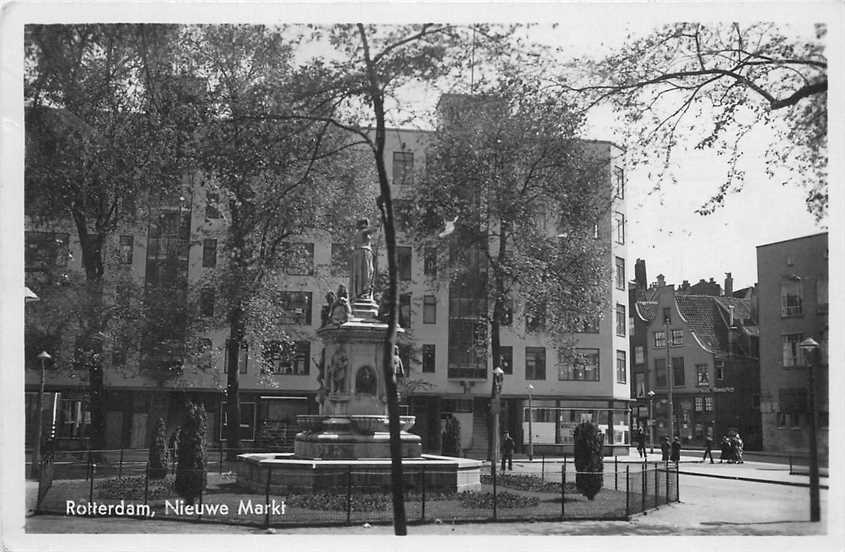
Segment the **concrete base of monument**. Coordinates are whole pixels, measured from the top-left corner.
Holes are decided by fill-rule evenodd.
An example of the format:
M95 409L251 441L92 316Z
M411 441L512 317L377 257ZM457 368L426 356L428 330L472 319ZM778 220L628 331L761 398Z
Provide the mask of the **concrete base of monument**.
M345 493L349 489L356 493L389 492L391 487L391 462L389 458L342 460L310 459L298 457L294 454L253 453L240 455L237 465L237 484L256 493L266 493L269 478L270 492L279 495L301 492L320 492ZM402 463L403 478L406 489L420 491L424 482L426 491L459 491L480 488L481 462L477 460L423 454L416 458L403 458Z

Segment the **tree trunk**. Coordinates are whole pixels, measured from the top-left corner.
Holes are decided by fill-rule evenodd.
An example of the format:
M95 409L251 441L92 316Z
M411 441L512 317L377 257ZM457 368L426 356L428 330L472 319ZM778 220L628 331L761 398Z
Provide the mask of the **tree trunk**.
M493 295L494 299L493 311L490 323L490 332L492 363L493 368L497 367L501 367L501 338L500 334L503 311L504 293L504 280L501 268L501 261L506 253L506 244L507 236L504 223L501 224L497 261L497 266L495 272ZM491 427L491 438L488 444L488 455L490 459L495 459L497 451L493 450L493 445L496 439L493 433L498 432L499 428L495 427Z
M229 318L229 337L226 350L227 360L227 389L226 393L228 430L227 435L228 459L236 460L240 446L240 412L239 389L239 360L241 346L244 338L245 326L244 311L238 306L231 311Z
M103 276L104 272L103 253L103 245L105 241L105 234L101 232L94 234L89 233L85 216L81 212L75 211L73 217L76 225L82 251L82 263L85 271L87 292L91 317L87 322L81 342L82 354L87 363L89 384L89 408L92 420L89 428L90 448L95 449L103 449L105 445L105 393L102 363L102 340L100 334L104 331L102 314L104 301L103 294Z
M397 292L397 272L396 241L391 192L384 159L385 133L384 98L375 73L375 68L370 56L366 33L362 24L357 25L361 37L369 80L369 94L372 101L376 120L375 156L381 195L379 203L385 234L388 264L389 283L387 297L389 304L389 312L387 333L383 351L383 370L386 384L391 460L391 482L393 498L394 531L396 535L407 535L404 499L403 477L397 390L393 362L393 353L396 340L396 331L399 312Z

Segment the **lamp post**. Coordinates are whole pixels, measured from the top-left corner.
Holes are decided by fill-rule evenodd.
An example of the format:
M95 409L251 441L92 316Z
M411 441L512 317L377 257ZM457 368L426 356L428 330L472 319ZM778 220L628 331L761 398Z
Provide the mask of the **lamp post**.
M40 360L41 368L39 393L37 399L36 430L33 453L31 468L31 476L36 479L40 474L41 448L43 416L42 409L42 399L45 388L45 382L46 362L52 358L46 351L43 351L36 356Z
M529 402L528 411L529 433L529 448L528 453L529 457L529 461L533 461L534 450L533 449L533 427L532 423L533 421L533 393L534 388L532 384L528 384L528 396Z
M492 450L490 455L491 463L491 469L494 473L495 471L499 457L500 443L499 445L500 432L501 392L502 388L504 371L498 365L493 371L493 377L491 395L491 411L493 419L492 424L492 430L493 434L492 443Z
M653 402L655 394L654 390L650 390L647 394L649 402L649 418L648 422L649 426L649 433L650 451L653 455L654 451L654 430L653 407Z
M815 378L814 373L816 356L819 350L819 344L810 337L800 342L799 347L804 351L808 369L808 399L809 421L809 440L810 456L809 467L810 489L810 522L820 522L819 468L816 428L816 421L817 415L815 401Z
M668 422L669 436L670 441L675 438L674 425L673 389L673 368L670 355L670 346L669 342L670 330L670 319L667 315L664 319L665 335L666 363L668 391L668 402L669 418Z

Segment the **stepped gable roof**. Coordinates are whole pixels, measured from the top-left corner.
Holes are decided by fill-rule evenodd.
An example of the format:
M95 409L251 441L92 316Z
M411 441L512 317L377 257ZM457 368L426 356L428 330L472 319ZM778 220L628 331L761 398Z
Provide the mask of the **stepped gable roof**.
M715 329L716 320L718 315L716 311L715 297L704 295L686 295L680 294L675 296L676 303L680 312L687 322L695 337L704 348L713 352L719 352L721 348Z
M636 301L635 306L638 315L643 321L649 322L655 318L657 312L657 308L658 304L656 301Z

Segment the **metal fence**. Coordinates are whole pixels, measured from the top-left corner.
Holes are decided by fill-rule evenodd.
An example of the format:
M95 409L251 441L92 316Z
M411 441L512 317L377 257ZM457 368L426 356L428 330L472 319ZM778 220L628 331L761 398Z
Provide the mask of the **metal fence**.
M63 467L66 473L84 473L84 477L62 478L58 469L52 468L53 481L42 482L42 497L35 513L56 513L66 515L153 517L160 519L190 520L271 527L349 525L368 523L390 523L392 519L392 494L384 473L351 467L329 474L309 473L308 486L297 488L280 482L278 468L266 466L258 485L251 488L239 486L235 473L224 468L232 467L218 451L216 469L181 471L205 481L195 504L185 501L177 490L177 475L171 465L165 473L157 474L144 462L125 453L114 463L97 463L92 450L91 460ZM443 523L477 521L626 520L635 514L679 500L677 465L665 463L631 463L607 462L605 471L592 473L577 472L571 461L544 465L541 474L501 473L482 467L481 485L463 490L444 488L443 483L452 474L432 467L406 474L404 491L406 516L409 523ZM601 488L591 500L582 494L577 483L581 477L601 481Z

